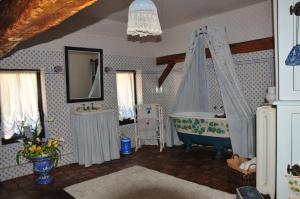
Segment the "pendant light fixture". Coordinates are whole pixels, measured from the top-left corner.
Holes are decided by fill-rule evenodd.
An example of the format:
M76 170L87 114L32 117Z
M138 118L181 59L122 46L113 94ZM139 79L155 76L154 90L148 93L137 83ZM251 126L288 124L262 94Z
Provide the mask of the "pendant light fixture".
M154 3L150 0L134 0L131 4L129 8L128 19L127 34L133 36L138 36L143 37L151 35L152 36L157 36L162 34L162 32L159 20L158 15L157 9Z
M300 45L298 41L299 28L299 24L300 8L300 2L297 2L295 5L290 7L290 14L293 15L293 13L296 17L296 37L296 45L294 46L293 47L288 56L285 62L286 65L291 66L295 66L300 65Z

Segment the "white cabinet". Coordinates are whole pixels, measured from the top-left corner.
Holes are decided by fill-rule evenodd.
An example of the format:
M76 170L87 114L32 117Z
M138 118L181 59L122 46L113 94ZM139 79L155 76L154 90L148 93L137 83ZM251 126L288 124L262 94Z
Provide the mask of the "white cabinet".
M277 108L277 161L276 166L277 174L276 181L277 187L276 194L278 199L285 199L289 197L288 181L286 178L288 165L300 164L300 66L289 66L285 65L285 61L290 51L295 44L296 46L296 16L289 13L290 6L300 1L300 0L273 0L274 12L274 29L275 47L276 79L279 97L278 95L279 102L276 102Z
M287 166L296 164L300 165L300 101L296 101L292 102L279 102L277 105L277 120L278 118L277 127L277 198L281 199L288 198L289 193L288 186L288 182L285 176L287 175Z
M274 12L275 36L276 48L277 48L275 57L278 59L277 65L277 69L278 75L277 83L279 90L279 100L300 100L300 66L289 66L285 65L285 61L289 53L292 48L296 43L296 37L295 33L296 23L296 19L295 15L290 15L289 9L291 5L293 5L300 0L274 0L274 5L275 7Z

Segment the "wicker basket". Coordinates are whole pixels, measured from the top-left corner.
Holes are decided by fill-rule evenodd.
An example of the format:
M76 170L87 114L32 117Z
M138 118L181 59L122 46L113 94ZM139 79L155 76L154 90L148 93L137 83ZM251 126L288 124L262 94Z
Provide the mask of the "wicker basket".
M239 165L246 161L248 161L248 159L241 157L237 156L239 155L234 154L230 159L227 159L228 168L229 170L228 175L228 179L239 186L256 186L256 168L252 169L250 169L252 165L256 165L255 164L251 164L248 169L247 171L240 169Z

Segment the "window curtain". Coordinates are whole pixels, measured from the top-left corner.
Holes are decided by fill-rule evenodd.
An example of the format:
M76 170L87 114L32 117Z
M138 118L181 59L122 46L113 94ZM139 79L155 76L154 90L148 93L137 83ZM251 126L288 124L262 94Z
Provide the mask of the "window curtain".
M116 73L117 87L118 107L119 111L119 120L121 121L125 119L134 119L134 107L135 103L134 88L134 77L133 73L125 72L118 72Z
M40 121L40 118L38 106L37 74L34 72L0 72L0 94L1 116L1 124L2 130L4 134L4 138L7 139L11 138L14 134L18 134L18 124L19 126L23 120L26 126L30 126L35 129L36 123Z
M176 95L176 100L173 106L172 105L171 113L182 112L207 112L209 106L207 78L206 67L205 46L204 40L196 35L193 34L191 42L190 47L186 53L186 57L184 65L184 73L183 78ZM167 146L177 145L181 144L178 137L175 127L174 123L173 118L169 117L167 121L166 128L166 140Z
M235 71L235 65L231 53L227 39L225 29L224 27L208 27L206 34L203 34L203 37L206 38L209 49L212 55L213 62L219 85L226 115L229 126L231 142L232 144L233 152L241 156L250 158L255 156L255 116L248 102L244 95L237 75Z

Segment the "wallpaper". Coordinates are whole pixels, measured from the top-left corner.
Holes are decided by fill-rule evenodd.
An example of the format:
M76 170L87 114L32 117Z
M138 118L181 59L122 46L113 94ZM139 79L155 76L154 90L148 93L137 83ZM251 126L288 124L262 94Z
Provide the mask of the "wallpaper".
M46 103L47 115L55 118L54 123L45 124L48 132L48 136L53 137L61 137L66 141L63 143L62 160L58 162L60 166L74 162L73 155L73 134L70 130L70 109L82 105L82 103L74 104L66 104L66 97L65 72L56 73L52 71L54 66L60 66L64 67L64 53L56 51L45 51L23 50L16 53L11 56L0 61L0 68L19 69L43 69L45 73L45 87L44 94L46 94ZM142 82L142 76L150 80L154 73L156 79L157 72L152 73L151 68L157 68L155 65L155 60L151 58L129 57L124 56L104 55L104 67L110 67L114 70L122 69L127 70L134 69L138 70L137 78L138 88L137 92L140 103L143 95L141 84ZM20 144L10 144L6 145L0 146L0 179L1 181L32 173L32 165L24 162L20 165L16 165L15 159L16 151L20 149ZM104 73L104 101L99 102L95 105L105 108L110 108L115 110L117 114L117 104L116 89L115 72ZM120 133L133 137L134 135L134 125L127 125L119 128Z
M256 108L264 104L267 88L275 85L274 50L266 50L264 51L232 55L236 66L236 71L246 98L253 112L255 112ZM144 102L151 103L161 103L166 113L172 108L172 105L176 99L176 93L183 75L183 71L184 63L177 63L172 71L163 84L163 93L156 93L149 89L144 88L144 92L148 98L144 98ZM212 59L207 59L207 63L206 72L208 76L209 98L209 110L212 112L223 112L223 105L220 91L213 64ZM167 114L164 115L164 120L167 120ZM157 77L159 78L160 73Z
M45 87L46 101L45 102L48 115L55 118L55 122L46 124L48 136L63 137L65 141L63 145L63 155L62 160L58 163L61 165L69 164L74 162L73 153L73 134L70 130L70 109L80 105L83 103L73 104L66 104L66 93L65 76L64 71L60 73L53 72L53 66L64 66L64 53L59 51L48 51L22 50L5 59L0 60L0 68L17 68L30 69L37 68L44 69L45 73ZM117 117L117 100L116 91L115 70L137 70L137 94L139 103L157 103L162 104L165 120L170 109L176 97L176 93L183 74L183 64L177 64L164 83L161 90L156 89L157 85L158 79L164 67L155 65L155 59L151 58L133 57L113 55L106 55L104 50L104 67L111 67L114 71L108 73L104 73L104 101L97 102L98 106L114 109ZM267 87L274 85L274 65L273 50L234 55L234 59L236 64L236 69L246 96L253 110L264 103L264 99ZM24 163L20 165L16 165L15 158L16 151L20 148L19 144L12 144L8 145L0 146L0 181L1 181L32 173L32 165L28 163ZM209 86L210 111L221 111L222 101L218 84L215 74L212 61L209 59L207 63L208 84ZM119 128L119 132L133 138L134 136L134 125L127 125Z

